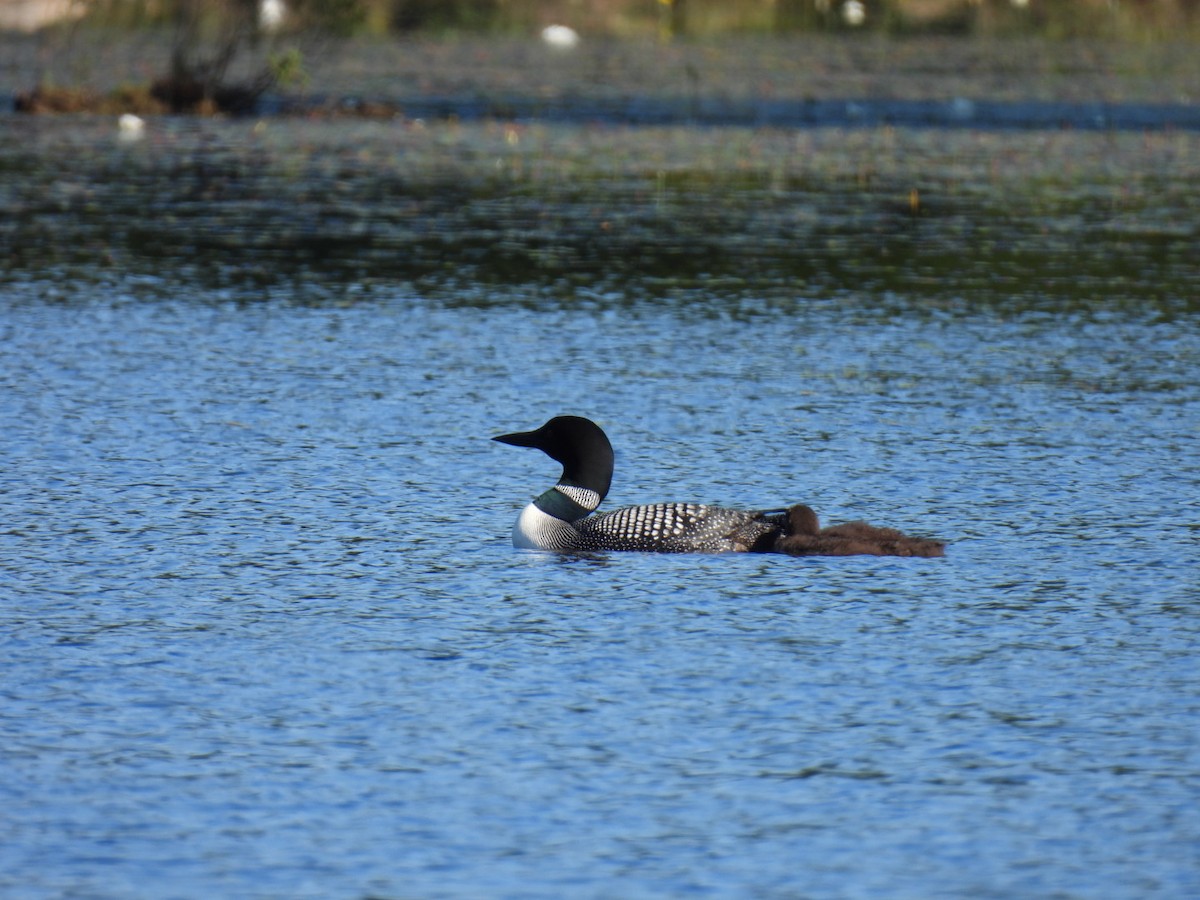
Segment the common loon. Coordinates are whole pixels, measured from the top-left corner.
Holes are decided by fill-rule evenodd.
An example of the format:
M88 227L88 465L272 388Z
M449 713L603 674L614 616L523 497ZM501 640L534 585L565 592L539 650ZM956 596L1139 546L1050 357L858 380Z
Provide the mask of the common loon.
M623 508L592 516L609 491L615 463L611 443L599 425L579 416L557 416L534 431L500 435L492 439L509 445L538 448L564 466L559 482L524 507L511 533L515 547L556 551L646 551L668 553L699 552L772 552L793 555L859 555L942 556L942 544L857 522L821 531L814 512L803 504L786 509L748 511L693 503L671 502Z

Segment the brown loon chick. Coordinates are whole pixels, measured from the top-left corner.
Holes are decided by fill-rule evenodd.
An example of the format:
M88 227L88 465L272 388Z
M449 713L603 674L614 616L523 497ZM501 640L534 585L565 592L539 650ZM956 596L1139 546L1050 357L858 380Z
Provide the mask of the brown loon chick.
M857 521L821 528L816 514L810 507L800 504L788 509L786 531L778 536L773 547L774 551L796 556L839 556L862 555L919 557L944 557L944 543L938 540L909 536L893 529L874 526L861 521Z
M820 531L814 512L806 506L769 510L740 510L694 503L673 502L627 507L605 513L594 514L610 488L615 458L608 437L593 421L577 416L557 416L534 431L501 435L493 439L509 445L538 448L564 466L558 482L523 508L512 532L515 547L563 552L597 551L698 552L770 552L794 555L848 555L858 553L879 555L942 556L941 543L906 537L895 531L854 523Z

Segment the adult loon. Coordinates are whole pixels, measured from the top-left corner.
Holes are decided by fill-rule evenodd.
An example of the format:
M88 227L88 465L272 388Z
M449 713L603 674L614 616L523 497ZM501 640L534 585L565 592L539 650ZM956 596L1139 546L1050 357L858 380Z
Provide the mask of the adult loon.
M564 466L559 482L524 507L511 533L515 547L566 552L574 551L729 552L773 552L794 555L857 555L941 556L943 544L856 522L821 530L814 512L802 504L787 509L747 511L693 503L672 502L628 507L592 516L609 491L615 463L611 443L601 428L587 418L558 415L534 431L500 435L492 439L509 445L538 448Z

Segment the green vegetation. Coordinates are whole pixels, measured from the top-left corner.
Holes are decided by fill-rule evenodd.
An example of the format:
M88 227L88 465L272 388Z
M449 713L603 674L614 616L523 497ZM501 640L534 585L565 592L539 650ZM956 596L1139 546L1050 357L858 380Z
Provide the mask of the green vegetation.
M118 3L114 0L78 0L86 15L42 36L47 46L58 44L73 58L87 58L94 44L96 29L128 31L142 25L155 27L159 35L169 35L167 60L144 87L123 86L105 95L73 83L65 86L43 75L33 88L17 97L18 110L38 112L121 109L132 112L244 112L253 108L258 98L268 90L306 83L305 60L311 52L336 38L345 38L361 27L365 18L360 0L174 0L160 5Z
M89 15L28 38L0 33L0 55L9 61L0 76L25 78L10 89L27 93L20 106L37 111L122 108L132 111L216 112L249 110L263 92L311 87L315 92L398 100L415 93L489 95L506 91L542 97L621 96L730 97L901 96L897 73L908 86L925 81L919 96L993 98L1002 93L1030 99L1066 99L1055 83L1068 79L1085 87L1069 99L1120 101L1108 89L1131 87L1148 102L1196 102L1200 5L1188 0L867 0L862 25L850 26L841 11L846 0L599 0L585 4L567 0L173 0L143 4L116 0L80 0ZM550 20L571 23L585 36L578 48L557 55L537 43L537 31ZM273 18L263 4L275 2Z
M844 11L844 0L594 0L585 4L574 0L294 0L289 6L297 17L311 20L331 17L372 33L469 31L532 33L551 21L568 24L586 33L625 36L661 34L704 37L749 32L839 31L962 34L1039 34L1052 37L1109 36L1178 38L1182 31L1195 30L1200 11L1193 0L900 0L863 0L864 17L858 25ZM168 0L154 3L123 0L90 0L94 20L121 26L177 23L183 9L191 16L197 9L210 19L237 17L237 6L256 8L250 0Z
M1178 37L1180 28L1193 28L1200 12L1190 0L1146 0L1120 3L1109 0L863 0L864 17L858 25L846 13L844 0L612 0L582 4L568 0L456 0L362 0L369 11L368 21L387 23L388 27L510 30L527 31L551 20L565 22L592 32L619 35L658 33L667 35L709 37L739 32L789 33L797 31L971 34L1042 34L1055 37L1133 34Z

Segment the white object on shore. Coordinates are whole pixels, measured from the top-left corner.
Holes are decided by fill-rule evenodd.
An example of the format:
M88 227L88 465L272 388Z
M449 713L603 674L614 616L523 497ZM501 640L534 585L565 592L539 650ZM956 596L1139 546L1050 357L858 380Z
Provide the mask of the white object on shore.
M854 27L860 26L864 23L866 16L866 9L864 4L858 0L848 0L843 5L841 11L844 22L848 25Z
M264 31L273 32L281 28L287 13L287 8L284 0L261 0L259 7L259 25Z
M144 135L145 127L145 121L139 116L129 113L125 113L118 117L118 129L119 135L122 140L135 140L139 139Z
M541 31L541 38L545 44L556 49L566 50L574 48L579 44L580 38L577 32L568 26L558 25L549 25Z

